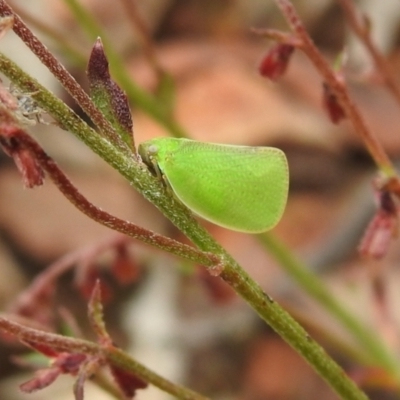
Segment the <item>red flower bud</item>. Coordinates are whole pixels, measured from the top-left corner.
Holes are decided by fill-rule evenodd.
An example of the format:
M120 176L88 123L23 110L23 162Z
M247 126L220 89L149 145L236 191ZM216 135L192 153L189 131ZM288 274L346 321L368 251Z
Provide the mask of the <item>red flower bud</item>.
M277 44L276 46L272 47L269 51L263 58L261 62L259 67L259 71L261 75L274 81L280 78L285 72L287 68L292 54L294 50L294 46L287 44Z
M345 111L339 103L336 96L332 91L328 84L324 83L323 86L323 105L328 114L331 121L335 124L339 123L341 120L346 118Z

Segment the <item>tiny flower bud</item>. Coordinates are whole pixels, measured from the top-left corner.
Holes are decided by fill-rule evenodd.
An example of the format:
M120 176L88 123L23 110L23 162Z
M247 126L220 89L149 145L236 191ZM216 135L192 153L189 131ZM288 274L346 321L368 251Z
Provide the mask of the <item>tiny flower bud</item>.
M323 105L328 114L331 121L335 124L339 123L341 120L346 118L345 111L339 103L336 96L332 91L328 84L324 83L323 86Z
M269 80L275 81L281 77L285 72L287 68L292 54L294 50L294 46L287 44L278 44L270 49L268 53L264 56L260 64L259 69L260 74L265 77L271 79Z
M379 191L379 208L369 225L366 231L359 247L359 251L362 255L370 257L375 259L379 259L386 255L387 252L392 239L397 235L398 225L397 209L392 196L388 191Z
M98 38L94 45L89 59L88 68L88 75L90 90L90 94L95 104L104 114L126 143L130 144L133 149L134 146L134 140L132 132L133 124L128 98L126 94L111 77L109 69L109 64L100 38Z

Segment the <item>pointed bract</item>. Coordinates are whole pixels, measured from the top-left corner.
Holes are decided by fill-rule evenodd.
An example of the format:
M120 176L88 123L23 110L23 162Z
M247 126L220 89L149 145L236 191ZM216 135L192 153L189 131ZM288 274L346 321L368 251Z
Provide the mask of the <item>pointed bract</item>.
M103 45L99 37L93 47L89 60L87 72L90 88L90 93L93 101L126 143L133 149L134 147L133 132L133 124L128 99L125 93L116 82L112 80L109 70L109 64L105 54Z

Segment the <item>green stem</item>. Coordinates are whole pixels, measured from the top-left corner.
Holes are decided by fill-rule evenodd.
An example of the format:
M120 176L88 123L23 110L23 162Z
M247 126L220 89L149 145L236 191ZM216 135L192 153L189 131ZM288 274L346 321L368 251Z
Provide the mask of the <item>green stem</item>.
M279 262L279 264L290 276L294 280L313 298L342 324L354 338L368 356L371 363L379 365L391 374L400 383L400 366L398 361L389 350L382 342L377 334L369 327L364 325L349 312L333 297L323 281L313 274L304 264L300 262L286 246L270 233L266 233L258 236L261 242L269 253Z
M308 361L313 367L342 398L348 400L367 400L366 396L344 372L289 314L266 294L262 289L220 245L215 241L203 227L198 224L191 212L166 191L161 181L150 174L144 164L122 153L109 142L93 131L81 132L75 123L71 123L69 116L70 111L66 106L21 70L5 56L0 54L0 70L12 80L20 84L29 82L30 88L39 92L37 99L42 102L41 106L58 120L62 122L64 127L68 129L121 174L146 198L152 203L203 251L211 252L222 258L222 271L219 276L227 282L259 315L265 321L288 343ZM51 101L43 102L42 93L46 93L46 98L53 97ZM215 270L211 267L210 272L215 274Z
M195 248L158 234L129 222L111 215L90 203L72 184L54 162L30 136L24 134L23 141L25 146L30 150L61 192L82 212L94 220L114 230L125 234L143 242L202 265L215 266L219 264L219 259L212 254L203 252ZM24 91L35 90L35 101L46 111L50 112L61 126L76 133L78 137L90 147L102 142L104 151L109 152L114 148L108 141L91 128L75 114L60 100L55 97L32 78L28 77L20 68L0 54L0 69L4 67L7 72L3 72ZM98 148L97 152L103 159L102 149Z

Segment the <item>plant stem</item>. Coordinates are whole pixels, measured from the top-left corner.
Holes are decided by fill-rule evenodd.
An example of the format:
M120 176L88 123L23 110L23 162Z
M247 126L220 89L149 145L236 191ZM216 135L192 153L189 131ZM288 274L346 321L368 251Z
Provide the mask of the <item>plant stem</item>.
M4 316L0 315L0 329L13 334L21 340L30 343L44 344L58 351L84 354L102 357L114 365L132 373L145 381L150 383L164 391L180 399L193 400L208 400L207 398L185 387L173 383L165 379L144 366L119 349L114 347L104 347L98 344L81 339L72 338L27 327L11 320Z
M44 151L37 142L22 130L20 130L18 136L21 145L28 149L37 160L41 166L45 170L62 193L82 212L94 220L114 230L125 234L140 241L202 265L215 266L220 263L219 257L204 252L116 217L97 207L84 197L50 157ZM116 164L120 155L113 146L74 114L64 103L55 97L35 80L26 75L17 65L0 53L0 68L12 81L17 82L22 89L32 89L35 94L35 100L44 110L49 112L64 128L73 132L90 147L94 146L101 157L105 158L103 152L95 146L101 142L103 146L103 151L109 154L113 150L117 156L115 160ZM146 174L151 175L143 165L136 169ZM133 160L129 156L127 160Z
M387 87L392 93L399 104L400 102L400 86L398 81L394 74L390 65L386 58L382 54L373 42L367 22L355 7L354 2L349 0L337 0L342 8L351 27L354 32L363 43L368 50L375 64L375 66L381 75Z
M116 133L112 126L104 117L91 100L89 96L66 69L42 43L28 28L19 17L4 0L0 0L0 17L12 15L14 18L13 30L59 81L62 85L81 107L84 111L92 120L101 131L103 135L120 148L121 151L130 154L130 150L120 137Z
M226 281L277 333L310 363L313 367L342 398L348 400L366 400L366 396L344 372L289 314L264 292L261 288L241 267L209 234L196 220L190 211L166 191L161 181L151 175L147 168L140 160L125 152L123 148L116 146L89 128L82 131L78 128L86 126L75 116L72 120L70 110L59 100L39 86L34 80L25 74L13 63L0 53L0 70L20 86L39 93L35 96L41 106L57 119L64 128L68 129L119 172L146 198L158 208L201 250L214 253L223 263L219 277ZM36 50L45 64L50 54L36 38L33 40L26 27L19 22L16 31L31 45L32 51ZM62 348L68 339L57 335L49 337L37 332L31 332L30 340L51 340L54 347ZM118 364L125 368L136 362L128 358L121 350L111 349L106 355L109 360L116 363L122 363L121 359L126 360L126 365ZM89 342L81 341L78 346L85 352L98 354L99 347ZM21 331L0 318L0 326L21 336ZM0 0L0 15L10 15L10 10L4 0ZM82 100L77 94L76 82L73 81L72 91L78 100ZM53 68L59 67L59 63L52 56L50 64ZM62 71L55 71L58 77L70 77ZM61 82L67 85L71 85L69 78ZM73 346L74 340L69 338L68 347ZM153 378L144 376L147 371L142 373L146 382ZM213 265L207 269L214 274ZM94 111L88 109L90 118ZM171 392L168 384L164 390Z
M73 41L66 37L65 33L57 31L54 27L46 24L46 23L25 11L22 7L17 6L16 4L12 4L13 11L31 26L35 28L35 30L42 33L53 42L57 45L57 50L62 54L70 61L83 68L84 68L87 61L85 54L78 47Z
M345 111L346 115L352 123L355 131L363 141L366 147L379 169L389 178L398 176L396 170L381 144L367 126L367 125L358 107L351 98L346 86L343 81L332 69L328 63L322 56L309 35L304 26L294 7L289 0L275 0L278 6L281 10L291 28L295 33L297 38L301 40L301 45L299 46L308 57L325 81Z
M329 290L324 283L296 258L290 250L274 236L267 233L258 236L261 242L272 256L278 261L280 266L301 286L301 288L313 298L342 324L354 338L358 344L362 345L363 351L368 355L370 364L378 365L388 371L400 383L400 366L397 359L392 355L389 349L385 347L377 335L369 327L365 326L360 322L350 313L331 295Z
M109 142L92 130L88 129L83 132L79 129L84 123L69 119L70 111L63 103L48 92L22 71L12 62L0 53L0 70L13 81L17 82L23 87L29 84L31 89L38 92L36 98L41 106L58 120L68 129L113 167L133 185L189 238L203 251L210 252L221 259L222 271L219 276L229 284L259 315L266 322L288 343L299 352L342 398L348 400L365 400L366 396L344 372L289 314L268 296L261 288L243 269L209 234L194 218L192 213L169 193L158 179L152 176L144 164L121 152ZM211 274L215 274L214 266L208 268Z

